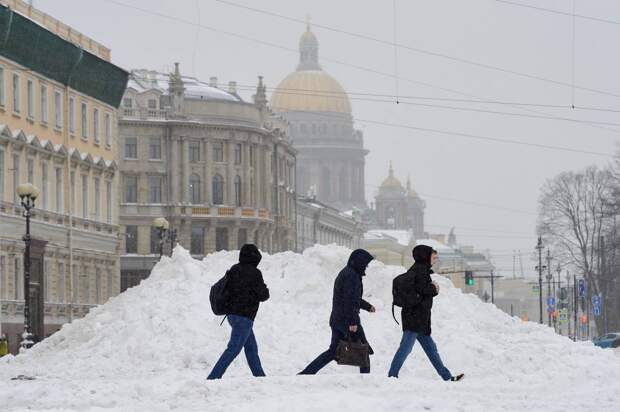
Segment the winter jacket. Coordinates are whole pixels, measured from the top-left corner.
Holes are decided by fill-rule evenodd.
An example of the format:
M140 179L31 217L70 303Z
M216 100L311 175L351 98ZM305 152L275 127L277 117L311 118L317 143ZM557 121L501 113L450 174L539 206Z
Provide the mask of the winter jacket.
M433 283L430 275L433 273L430 262L431 256L433 249L427 246L416 246L413 253L415 262L407 273L411 278L414 283L414 288L422 297L421 303L412 308L403 308L401 315L403 331L412 331L424 335L431 335L431 310L433 302L433 297L438 294L437 290Z
M228 297L228 307L227 314L242 316L254 320L256 316L260 303L269 299L269 290L265 284L261 272L257 267L262 257L257 247L251 244L246 244L240 249L239 262L230 268L227 273L228 279L226 286L226 293Z
M368 311L372 308L368 302L362 299L363 291L362 277L365 276L365 271L369 263L373 260L373 256L368 252L362 249L357 249L351 253L346 267L339 273L334 282L332 308L330 319L330 326L343 331L348 331L349 326L356 325L360 325L360 321L359 314L360 308Z

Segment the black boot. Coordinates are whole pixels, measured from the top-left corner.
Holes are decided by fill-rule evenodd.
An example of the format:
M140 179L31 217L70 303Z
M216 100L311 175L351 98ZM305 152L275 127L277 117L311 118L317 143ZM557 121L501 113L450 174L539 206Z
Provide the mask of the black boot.
M452 376L450 379L450 381L461 381L464 377L465 375L462 373L455 376Z

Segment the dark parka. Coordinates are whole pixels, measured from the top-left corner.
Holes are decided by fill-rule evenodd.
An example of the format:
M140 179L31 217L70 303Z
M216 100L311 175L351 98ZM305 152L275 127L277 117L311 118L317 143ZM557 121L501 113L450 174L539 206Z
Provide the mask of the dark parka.
M412 331L424 335L431 335L431 310L433 302L433 297L438 294L430 276L433 272L431 269L431 255L435 252L430 246L420 245L413 249L414 264L407 273L411 278L414 283L414 288L422 297L422 302L413 308L403 308L401 313L402 321L402 326L404 331Z
M334 283L332 309L330 319L330 326L344 332L348 331L349 326L356 325L360 325L360 321L359 314L360 308L368 311L372 308L368 302L362 299L363 291L362 277L365 276L365 271L369 263L373 260L373 256L365 250L361 249L357 249L352 252L350 256L346 267L337 275Z
M242 316L254 320L258 310L259 303L269 299L269 290L265 284L261 272L257 267L262 258L262 256L256 246L252 244L246 244L241 248L239 256L239 263L231 267L228 272L228 280L226 286L226 293L228 297L228 307L227 314Z

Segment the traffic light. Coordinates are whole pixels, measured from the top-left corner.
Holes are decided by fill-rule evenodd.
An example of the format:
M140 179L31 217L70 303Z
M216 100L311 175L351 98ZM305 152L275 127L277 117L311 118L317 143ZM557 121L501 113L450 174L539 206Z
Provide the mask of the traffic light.
M465 274L465 284L468 286L473 286L475 283L473 273L472 271L466 271Z
M560 300L562 301L566 301L568 296L568 291L566 287L561 287L560 290Z

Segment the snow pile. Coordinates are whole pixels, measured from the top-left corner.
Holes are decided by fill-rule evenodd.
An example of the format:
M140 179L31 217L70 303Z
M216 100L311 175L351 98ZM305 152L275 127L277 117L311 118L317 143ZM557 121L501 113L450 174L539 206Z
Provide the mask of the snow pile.
M238 252L218 252L197 262L183 248L177 246L171 259L164 257L147 280L90 312L86 317L69 324L25 354L0 360L0 377L3 381L20 374L37 376L33 387L14 386L21 396L9 393L11 385L0 389L0 403L4 398L20 407L31 406L18 400L40 398L38 408L48 407L55 398L47 385L70 381L78 388L103 387L116 397L153 402L153 410L168 410L169 397L183 397L186 407L204 404L207 393L214 399L229 399L235 389L224 382L251 376L242 354L231 366L221 382L204 384L204 379L226 345L230 328L211 312L208 299L210 288L237 259ZM620 362L613 352L599 349L588 343L575 343L554 333L547 327L513 318L472 295L464 294L443 277L434 276L442 288L433 308L433 334L445 363L453 373L467 372L467 382L505 392L522 388L526 398L534 393L546 397L551 381L554 389L571 388L600 393L610 400L620 398L620 386L604 386L620 380ZM311 247L302 254L288 252L265 256L259 267L271 292L271 299L261 306L254 326L263 366L270 378L259 380L264 392L283 397L276 387L295 388L307 379L293 376L328 346L330 334L328 323L334 277L346 262L350 250L332 245ZM366 299L377 307L375 315L362 312L362 321L375 353L371 360L373 375L360 378L353 368L330 365L322 371L315 391L328 391L354 377L362 383L374 378L373 388L403 390L402 381L419 380L429 385L443 385L417 345L401 372L401 382L390 383L385 376L401 336L400 327L391 319L391 279L404 268L372 262L364 282ZM66 393L60 398L77 408L94 405L82 398L82 392L76 388L73 393ZM102 394L94 404L99 407L123 408ZM548 400L549 405L576 405L569 397ZM528 406L520 397L514 409ZM303 385L298 387L300 393L312 392ZM210 403L225 410L227 405L222 404ZM379 409L388 404L372 404ZM172 383L185 382L183 387Z

